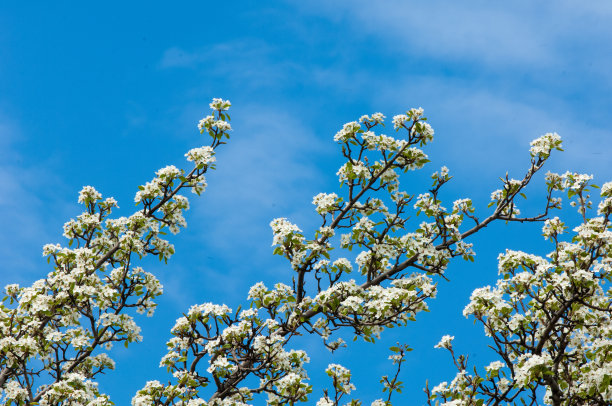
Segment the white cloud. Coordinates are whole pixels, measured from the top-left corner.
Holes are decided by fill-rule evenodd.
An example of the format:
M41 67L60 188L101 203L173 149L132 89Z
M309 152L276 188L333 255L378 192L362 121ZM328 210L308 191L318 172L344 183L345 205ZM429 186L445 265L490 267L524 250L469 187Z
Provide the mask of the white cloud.
M42 245L57 239L52 237L58 235L58 230L50 230L49 224L57 221L57 216L65 216L66 202L57 196L57 189L63 189L63 183L48 168L45 162L31 162L21 155L17 145L21 139L21 133L18 123L0 114L0 191L0 222L1 226L0 239L0 278L3 283L27 283L46 274L44 270L47 265L41 255Z
M168 68L191 68L202 62L206 62L206 54L189 52L173 46L165 51L159 64L159 67L163 69Z
M194 203L195 219L190 222L195 227L204 231L207 243L233 257L236 247L245 247L255 255L270 255L271 234L268 223L275 217L293 217L294 221L303 220L297 213L308 212L304 219L315 218L314 211L310 214L312 196L320 191L325 179L319 168L321 161L334 146L331 142L324 144L302 123L282 111L264 109L259 106L245 106L239 111L234 111L234 116L240 116L240 121L229 144L220 148L218 154L218 170L211 172L208 177L209 186L201 202ZM243 256L237 256L238 262L243 260ZM213 240L208 237L214 235Z
M584 47L601 46L609 47L609 16L612 12L611 7L603 2L589 3L575 1L553 2L540 2L522 1L510 3L504 2L477 1L465 2L438 1L422 2L395 0L376 2L359 0L328 2L321 1L301 2L291 2L303 12L324 16L338 25L350 27L356 37L374 37L380 39L379 45L394 54L420 58L424 57L456 64L464 64L506 70L520 68L530 71L550 67L567 62L568 57L576 56L575 62L581 63L579 55L583 54ZM606 55L599 55L598 63L610 67L612 59Z
M176 47L169 48L164 53L158 65L160 69L191 69L196 71L205 78L202 82L210 86L210 82L219 79L220 82L230 84L233 88L240 89L240 94L245 94L254 90L271 89L277 89L281 86L300 83L308 69L290 58L286 58L281 47L255 38L244 38L238 40L216 44L210 46L192 50L187 50Z

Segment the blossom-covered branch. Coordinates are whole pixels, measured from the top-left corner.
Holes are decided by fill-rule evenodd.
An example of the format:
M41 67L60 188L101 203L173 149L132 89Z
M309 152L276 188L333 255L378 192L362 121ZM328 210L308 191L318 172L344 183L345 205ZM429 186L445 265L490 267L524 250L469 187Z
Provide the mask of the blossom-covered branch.
M483 325L485 333L493 341L491 346L499 357L480 373L474 367L474 374L467 373L467 363L456 364L458 373L450 384L444 382L431 390L427 389L430 405L481 405L520 404L565 406L586 405L612 405L612 272L612 181L603 185L595 218L586 216L592 207L589 194L591 176L568 172L562 175L548 173L547 180L549 190L566 191L571 205L577 207L581 217L581 224L573 228L572 239L563 239L568 227L557 217L547 220L542 228L544 237L554 245L553 251L546 258L522 252L508 250L499 256L499 271L501 278L495 287L488 286L474 291L463 314L473 317Z
M140 340L140 329L128 313L130 309L152 316L156 306L154 299L162 293L162 287L156 277L134 264L148 254L167 261L174 252L174 248L164 237L166 229L175 234L187 224L182 213L189 208L188 199L179 193L188 188L198 195L207 187L204 174L215 165L215 148L224 143L231 128L227 112L230 102L215 98L210 105L213 112L199 123L200 131L208 133L213 138L210 145L190 150L185 156L195 166L187 172L171 166L160 169L152 180L139 188L134 200L140 209L128 217L111 218L112 210L119 207L114 198L105 198L91 186L84 186L77 200L86 207L84 213L64 224L64 235L68 240L68 247L50 243L43 248L43 254L54 267L46 278L36 281L28 288L13 284L6 286L6 296L0 305L0 398L5 405L112 405L108 397L99 393L94 378L99 374L114 368L114 363L107 354L100 352L101 348L109 349L116 343L128 344Z

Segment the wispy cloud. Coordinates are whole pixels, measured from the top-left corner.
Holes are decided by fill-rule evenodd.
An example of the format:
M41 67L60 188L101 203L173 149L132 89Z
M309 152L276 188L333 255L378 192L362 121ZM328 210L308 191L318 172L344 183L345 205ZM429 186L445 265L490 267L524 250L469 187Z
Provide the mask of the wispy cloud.
M2 266L0 266L0 276L3 283L22 282L28 279L24 272L32 271L38 266L36 259L40 259L40 249L34 257L32 242L46 234L40 216L42 203L36 195L27 189L28 181L32 181L31 173L18 165L21 158L14 145L21 135L16 123L4 116L0 116L0 190L0 222L2 230L0 234L0 255Z
M218 75L232 82L237 86L244 86L249 89L259 88L285 82L293 77L292 73L296 70L300 70L300 66L292 61L281 57L281 50L277 47L264 41L253 38L245 38L238 40L216 44L201 48L189 50L176 47L169 48L165 51L158 65L160 69L195 69L210 75Z
M249 62L256 66L274 53L275 47L264 41L254 38L244 38L242 39L226 42L217 43L197 49L184 49L180 47L172 47L164 51L164 53L158 65L160 69L181 68L195 68L205 64L210 67L222 65L229 66L223 62L237 63L241 65L245 65Z
M304 124L282 112L273 113L256 106L245 106L241 115L241 124L235 129L236 137L218 153L218 170L209 175L209 190L202 204L198 205L194 223L201 222L195 227L204 231L207 237L214 234L214 238L207 243L215 249L234 253L237 246L252 250L256 257L263 255L269 258L271 237L269 222L275 217L290 217L299 223L308 219L297 215L308 209L313 195L319 192L325 181L320 168L321 160L325 158L333 145L321 143ZM235 256L236 264L244 262L242 256Z
M329 2L322 1L304 2L291 2L303 12L324 16L335 23L350 27L358 38L374 37L380 40L378 44L393 54L408 56L412 58L425 58L452 63L455 67L463 65L476 66L480 69L492 68L506 70L522 69L531 71L553 67L558 69L560 64L567 63L569 55L577 65L584 64L584 57L595 48L610 48L609 37L609 17L612 12L610 6L604 2L591 2L587 5L579 1L543 2L536 3L525 1L514 2L510 8L507 4L486 1L460 2L419 2L396 0L376 2L358 0ZM612 57L598 53L597 68L600 74L606 75L604 66L609 68L612 64Z
M159 65L159 67L163 69L172 68L193 68L199 63L206 62L206 57L210 54L209 52L199 53L189 52L173 46L165 51Z
M26 160L19 151L18 145L22 139L18 123L0 114L0 191L0 222L2 230L0 234L0 278L3 283L27 283L46 274L46 263L41 256L42 245L57 239L57 232L53 233L49 225L56 222L57 216L63 217L67 215L65 208L65 201L57 195L63 192L62 181L46 168L45 162L31 163Z
M231 113L234 130L228 143L217 150L217 169L207 174L208 187L200 198L188 193L191 203L191 209L188 214L188 228L174 241L179 258L172 259L171 270L163 269L159 274L166 289L168 299L178 311L182 311L191 304L221 297L228 303L242 303L250 286L258 281L270 279L288 281L291 275L286 261L272 255L270 221L278 217L287 217L306 231L319 219L311 202L313 196L325 189L327 182L336 180L324 168L335 158L336 146L328 136L323 142L313 131L310 125L279 106L268 104L250 104L233 106ZM192 105L184 107L185 122L194 122L193 117L207 109L203 106ZM202 248L182 253L186 246ZM191 264L188 268L181 265L185 260ZM211 286L209 280L217 281ZM180 289L189 285L191 289Z

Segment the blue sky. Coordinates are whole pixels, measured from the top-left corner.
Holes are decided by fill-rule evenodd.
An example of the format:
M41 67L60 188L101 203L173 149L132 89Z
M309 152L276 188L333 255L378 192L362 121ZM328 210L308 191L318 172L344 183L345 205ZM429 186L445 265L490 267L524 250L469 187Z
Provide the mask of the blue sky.
M137 185L150 180L155 170L168 164L183 165L183 153L203 143L196 126L213 96L232 100L234 134L231 143L218 152L218 170L208 177L209 188L201 199L193 199L187 227L173 242L178 252L166 267L151 261L145 265L161 279L166 289L155 319L142 320L144 343L113 352L119 368L100 383L117 404L129 404L132 394L148 380L165 377L157 367L172 322L192 304L210 301L238 306L254 282L290 281L291 272L281 258L271 256L269 221L276 217L288 217L308 231L317 224L311 196L337 190L335 173L342 161L332 137L343 123L378 110L389 117L422 105L436 132L436 141L426 150L433 162L422 174L404 182L410 192L421 192L422 178L446 164L455 176L446 198L473 197L481 211L501 175L521 176L528 162L529 141L545 132L556 131L564 138L565 151L552 157L548 170L592 173L599 184L612 179L609 157L612 152L612 2L596 1L489 2L335 1L254 2L104 2L104 7L82 2L2 2L0 13L0 281L26 284L45 275L49 270L41 255L42 244L62 241L61 224L80 213L75 197L84 184L118 199L123 214L129 214ZM546 253L537 225L492 226L474 240L478 254L475 264L456 263L448 270L452 283L440 283L439 297L415 324L386 333L377 347L358 343L333 359L355 370L358 397L370 402L379 396L379 375L389 373L386 348L400 340L414 347L404 370L405 394L398 404L424 404L422 389L426 378L435 384L454 376L445 353L432 348L443 334L455 334L457 351L469 353L477 364L491 360L480 328L460 315L473 289L496 281L496 255L507 248ZM331 360L315 341L305 339L301 344L311 352L313 381L324 382L322 368ZM523 211L537 210L538 187Z

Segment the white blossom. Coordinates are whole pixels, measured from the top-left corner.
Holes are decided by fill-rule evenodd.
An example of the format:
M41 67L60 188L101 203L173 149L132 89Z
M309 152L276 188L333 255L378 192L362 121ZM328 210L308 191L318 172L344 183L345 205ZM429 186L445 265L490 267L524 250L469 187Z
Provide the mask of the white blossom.
M320 193L314 197L312 202L316 207L316 211L321 214L328 212L332 209L336 203L338 196L334 193L328 194L324 193Z
M434 348L445 348L450 349L452 346L452 341L456 337L448 335L444 335L441 339L439 343L434 346Z

